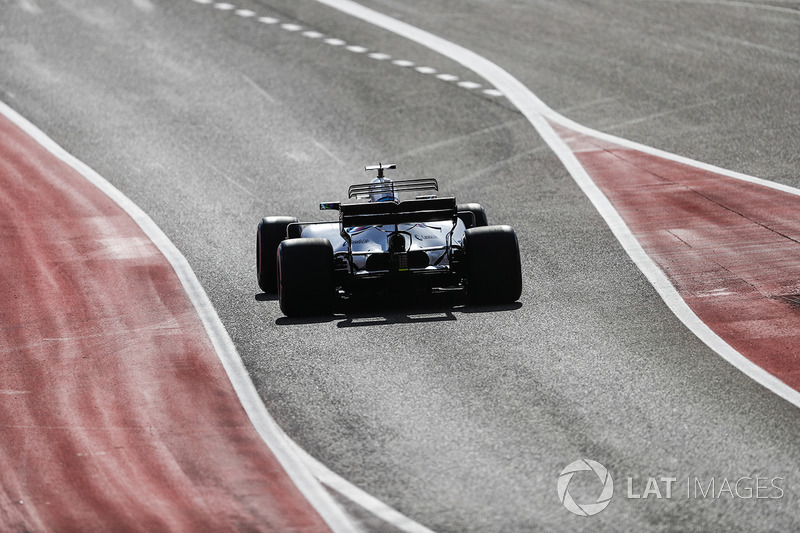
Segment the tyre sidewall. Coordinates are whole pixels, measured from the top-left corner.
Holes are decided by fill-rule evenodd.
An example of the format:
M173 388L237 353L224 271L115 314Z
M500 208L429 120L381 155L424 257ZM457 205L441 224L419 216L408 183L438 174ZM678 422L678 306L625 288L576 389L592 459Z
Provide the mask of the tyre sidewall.
M277 256L279 304L282 311L286 316L305 316L330 314L333 309L335 284L334 283L334 261L333 248L329 240L322 238L297 238L283 241L278 248Z
M288 225L299 221L292 217L264 217L259 224L257 232L256 255L257 277L259 287L266 293L276 293L278 288L277 279L277 249L280 243L285 239Z
M466 203L464 204L458 204L457 209L458 213L472 213L473 217L467 216L459 216L462 220L467 228L478 227L484 227L488 225L488 219L485 210L480 203Z
M476 304L501 304L512 303L518 300L522 291L521 261L517 236L511 226L487 226L467 229L465 233L465 245L467 272L467 287L470 302Z

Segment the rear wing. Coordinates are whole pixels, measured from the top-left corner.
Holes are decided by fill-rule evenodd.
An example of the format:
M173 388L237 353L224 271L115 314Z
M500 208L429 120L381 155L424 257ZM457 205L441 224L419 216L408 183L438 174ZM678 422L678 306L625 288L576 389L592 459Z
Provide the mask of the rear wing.
M353 185L348 188L348 198L364 199L368 199L370 194L389 195L394 196L397 192L418 191L438 191L438 181L434 178L417 179L390 181Z
M455 198L451 197L420 200L410 200L402 202L356 203L340 204L340 222L343 228L351 227L409 223L422 223L454 219L457 215L457 209Z

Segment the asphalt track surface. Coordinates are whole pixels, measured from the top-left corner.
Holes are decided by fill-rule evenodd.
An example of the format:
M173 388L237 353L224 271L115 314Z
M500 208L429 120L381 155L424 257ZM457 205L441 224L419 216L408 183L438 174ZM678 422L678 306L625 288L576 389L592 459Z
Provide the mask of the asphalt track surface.
M119 188L155 220L189 260L221 316L270 412L297 443L334 471L425 526L438 531L615 530L796 530L798 526L798 409L744 376L691 334L665 306L566 171L521 115L506 100L292 31L191 2L64 2L8 2L0 20L0 97ZM800 20L796 3L634 1L612 2L385 2L365 4L465 46L500 64L556 110L581 124L715 165L797 187ZM481 201L493 222L512 224L521 238L525 289L519 305L502 308L382 308L324 320L294 321L282 318L275 301L258 294L253 270L254 226L267 213L318 219L317 201L340 199L348 184L364 180L363 164L392 160L400 177L434 176L461 201ZM309 1L243 3L238 6L481 84L464 68L403 39ZM649 476L701 479L782 478L784 494L775 499L705 498L625 499L625 479L641 489ZM560 504L555 484L563 467L583 457L605 464L619 486L610 507L590 519L572 515Z

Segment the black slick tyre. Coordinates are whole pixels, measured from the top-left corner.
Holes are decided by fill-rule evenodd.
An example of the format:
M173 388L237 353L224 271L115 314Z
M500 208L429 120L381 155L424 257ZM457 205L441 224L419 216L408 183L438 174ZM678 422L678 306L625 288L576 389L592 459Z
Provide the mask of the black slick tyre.
M281 216L279 217L264 217L258 225L257 235L256 254L257 278L258 284L262 291L273 294L277 292L277 250L280 243L286 238L288 224L299 222L297 218Z
M509 225L470 228L465 231L465 244L467 287L470 304L504 304L516 302L521 295L522 289L521 263L517 235Z
M278 286L280 309L288 317L323 315L332 314L334 299L334 257L332 245L329 240L322 238L296 238L283 241L278 248Z
M467 228L478 227L484 227L488 225L488 219L484 208L479 203L467 203L465 204L458 204L457 209L459 216Z

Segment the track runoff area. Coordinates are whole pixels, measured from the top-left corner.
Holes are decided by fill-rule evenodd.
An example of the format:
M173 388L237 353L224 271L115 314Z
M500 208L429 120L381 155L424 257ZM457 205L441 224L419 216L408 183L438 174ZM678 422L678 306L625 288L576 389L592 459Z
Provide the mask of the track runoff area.
M0 348L3 354L0 386L0 531L94 531L98 530L187 531L269 530L307 532L352 531L355 527L301 461L286 438L267 415L244 370L203 291L184 259L148 217L124 196L7 107L0 104L0 268L3 304L0 308Z

